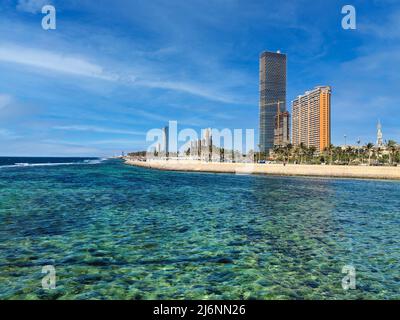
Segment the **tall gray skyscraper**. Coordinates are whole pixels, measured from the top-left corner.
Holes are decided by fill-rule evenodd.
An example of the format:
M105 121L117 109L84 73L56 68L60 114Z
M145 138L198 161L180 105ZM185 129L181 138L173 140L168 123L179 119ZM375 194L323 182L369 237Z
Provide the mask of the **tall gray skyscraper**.
M274 146L274 139L275 117L279 108L282 113L286 111L286 55L279 52L275 53L265 51L260 56L260 110L259 137L260 151L268 153Z
M167 126L162 129L163 133L163 143L162 150L166 157L170 156L169 155L169 127Z

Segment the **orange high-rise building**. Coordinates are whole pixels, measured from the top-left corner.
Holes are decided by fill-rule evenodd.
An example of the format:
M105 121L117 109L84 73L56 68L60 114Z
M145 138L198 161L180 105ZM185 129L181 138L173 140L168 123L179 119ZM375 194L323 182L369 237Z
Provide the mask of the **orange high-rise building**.
M298 97L296 100L292 101L292 141L294 146L298 146L302 143L309 147L314 146L318 151L322 151L331 144L331 88L328 86L320 86L311 91L307 91L304 95Z

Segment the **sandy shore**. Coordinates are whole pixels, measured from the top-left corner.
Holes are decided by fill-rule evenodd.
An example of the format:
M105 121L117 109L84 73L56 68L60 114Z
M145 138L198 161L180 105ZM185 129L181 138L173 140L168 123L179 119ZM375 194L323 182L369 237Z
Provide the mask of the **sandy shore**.
M209 163L197 161L184 160L178 161L174 160L166 161L152 161L144 162L125 159L126 164L142 167L161 170L178 171L206 172L223 173L248 174L265 174L274 175L297 176L311 176L330 177L353 178L376 179L381 179L400 180L400 167L339 166L333 165L300 165L266 164L221 163Z

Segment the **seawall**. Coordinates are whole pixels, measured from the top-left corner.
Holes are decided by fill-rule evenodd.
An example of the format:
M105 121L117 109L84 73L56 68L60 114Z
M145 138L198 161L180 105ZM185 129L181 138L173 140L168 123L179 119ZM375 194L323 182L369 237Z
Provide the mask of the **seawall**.
M125 159L126 164L147 168L162 170L177 171L202 172L219 173L252 174L280 175L285 176L311 176L328 177L351 178L378 179L400 180L400 167L372 166L348 166L326 165L297 165L289 164L285 166L282 164L256 164L234 163L210 163L198 161L186 160L171 160L167 161L163 160L157 160L144 162L129 159Z

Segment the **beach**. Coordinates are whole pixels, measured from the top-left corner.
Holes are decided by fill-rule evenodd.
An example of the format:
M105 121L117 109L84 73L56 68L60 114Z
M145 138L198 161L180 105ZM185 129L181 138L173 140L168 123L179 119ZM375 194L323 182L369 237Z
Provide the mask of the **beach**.
M141 161L125 158L125 163L129 165L153 169L175 171L201 172L218 173L253 174L260 174L286 176L308 176L327 177L348 178L377 179L400 180L400 167L378 166L350 166L328 165L322 165L266 164L238 163L227 163L205 162L193 160L159 160Z

